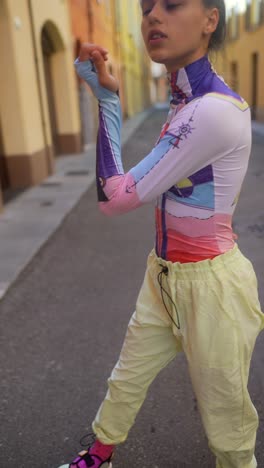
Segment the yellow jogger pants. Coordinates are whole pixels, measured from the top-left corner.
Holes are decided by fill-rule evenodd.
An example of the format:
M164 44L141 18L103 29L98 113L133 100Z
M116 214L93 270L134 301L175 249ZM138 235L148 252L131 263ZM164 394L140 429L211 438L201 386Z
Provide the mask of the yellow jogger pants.
M150 253L144 281L136 305L136 309L130 321L119 359L108 381L108 391L93 423L93 429L99 440L106 444L119 444L125 440L139 410L144 401L149 386L158 373L181 351L185 352L188 362L191 380L210 447L217 459L217 468L255 468L257 464L254 455L255 443L258 420L257 412L251 401L247 387L251 356L257 336L264 327L264 315L261 311L258 298L256 277L251 262L242 255L236 245L232 250L211 260L184 264L168 262L157 257L154 251Z

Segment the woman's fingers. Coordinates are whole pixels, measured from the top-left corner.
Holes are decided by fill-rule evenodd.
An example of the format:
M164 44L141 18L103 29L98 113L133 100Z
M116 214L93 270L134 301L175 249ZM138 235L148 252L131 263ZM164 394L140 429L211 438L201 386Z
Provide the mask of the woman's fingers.
M98 45L94 44L87 43L83 43L81 46L79 56L79 60L82 61L90 60L91 58L91 54L96 50L100 52L103 56L104 60L107 60L107 56L108 52L107 49L104 48Z
M106 67L106 62L108 59L108 53L107 49L95 44L83 43L81 47L79 56L79 60L82 61L92 60L97 68L98 78L100 85L113 92L117 92L118 88L119 88L117 80L111 75L109 73Z
M117 92L119 87L118 84L117 80L111 75L109 73L106 67L106 64L104 58L101 53L97 50L94 50L91 55L91 59L92 59L96 67L98 75L98 78L100 85L113 92Z
M99 79L108 73L107 72L107 71L105 62L102 55L98 50L94 50L91 54L91 58L96 66L97 71L99 76Z

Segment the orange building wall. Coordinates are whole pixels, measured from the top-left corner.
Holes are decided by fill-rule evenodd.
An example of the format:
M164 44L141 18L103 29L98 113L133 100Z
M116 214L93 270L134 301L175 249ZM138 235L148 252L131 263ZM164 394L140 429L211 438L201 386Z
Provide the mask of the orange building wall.
M108 65L112 73L119 79L119 68L118 64L119 60L117 46L116 42L115 23L115 3L111 0L107 0L100 3L96 0L90 0L89 5L91 21L91 27L90 34L91 42L98 44L105 48L109 51L109 60Z
M89 42L96 43L103 46L108 49L111 54L115 56L116 49L114 29L115 19L114 17L115 13L115 4L114 0L107 0L103 2L99 2L96 0L69 0L70 13L71 17L73 36L83 42Z
M117 78L119 72L117 64L118 60L117 53L117 48L115 30L115 17L114 0L108 0L104 2L99 2L96 0L69 0L73 36L77 42L89 42L101 45L109 50L109 66L113 73L117 73ZM76 56L78 53L78 47L76 43Z
M99 44L109 49L109 52L113 53L113 16L112 1L100 2L96 0L69 0L73 35L83 42L85 41Z
M109 53L108 67L110 72L114 74L120 82L120 68L117 53L117 49L115 29L115 0L107 0L100 2L96 0L68 0L69 3L73 41L74 56L78 57L80 45L84 42L88 42L98 44L108 49ZM86 90L90 97L93 109L93 116L94 138L96 137L98 118L98 105L97 101L93 96L90 88L86 85ZM121 93L121 104L123 99L122 87L122 83L120 83ZM76 74L76 78L80 85L81 81ZM88 124L85 122L84 126Z
M77 40L78 38L81 42L85 42L89 41L89 27L88 8L88 4L87 0L71 0L69 3L72 28L73 35Z
M124 75L122 72L122 66L124 69L123 49L118 31L117 23L118 19L118 10L116 0L69 0L73 36L76 42L75 47L75 55L78 55L78 46L83 42L89 42L101 45L109 51L108 60L107 64L110 72L119 80L119 92L124 118L126 115L127 102L129 98L125 83ZM142 64L144 71L142 78L142 89L140 102L137 107L134 105L136 111L141 110L149 106L149 83L150 79L146 76L150 71L149 63L145 60ZM97 121L97 103L94 103L94 120ZM139 47L136 43L134 47Z

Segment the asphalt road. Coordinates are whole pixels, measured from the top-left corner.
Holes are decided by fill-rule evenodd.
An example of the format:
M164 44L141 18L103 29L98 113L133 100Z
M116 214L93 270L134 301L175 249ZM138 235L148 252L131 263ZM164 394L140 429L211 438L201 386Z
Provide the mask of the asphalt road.
M130 316L133 311L138 292L143 279L147 255L154 243L154 219L152 206L147 206L121 217L107 219L97 210L94 186L83 197L61 226L21 275L0 304L0 353L1 357L0 380L0 468L55 468L63 462L69 461L79 449L79 439L90 430L90 424L106 391L106 380L117 359ZM126 443L121 445L116 453L114 467L130 468L134 467L153 468L214 467L214 458L209 452L189 379L184 355L180 357L161 372L149 390L148 396ZM252 157L235 218L235 229L239 236L239 245L254 263L259 281L260 297L264 305L264 201L264 138L256 137L254 141ZM260 417L256 454L260 467L264 467L264 372L264 334L257 341L250 377L250 391ZM157 111L140 128L126 146L123 153L126 168L130 167L152 148L165 115L164 111Z

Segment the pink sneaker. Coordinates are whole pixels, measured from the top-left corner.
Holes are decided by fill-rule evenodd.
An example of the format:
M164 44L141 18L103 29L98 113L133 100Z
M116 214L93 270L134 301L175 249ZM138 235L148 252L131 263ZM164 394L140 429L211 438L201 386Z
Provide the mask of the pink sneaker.
M90 447L89 445L87 450L83 451L78 454L77 458L74 459L70 464L66 464L59 467L60 468L113 468L111 461L113 456L114 446L112 445L106 445L102 444L99 440L95 440ZM93 438L95 437L93 434Z

